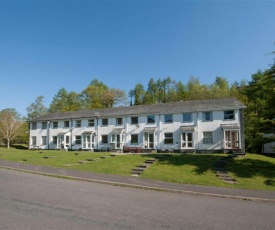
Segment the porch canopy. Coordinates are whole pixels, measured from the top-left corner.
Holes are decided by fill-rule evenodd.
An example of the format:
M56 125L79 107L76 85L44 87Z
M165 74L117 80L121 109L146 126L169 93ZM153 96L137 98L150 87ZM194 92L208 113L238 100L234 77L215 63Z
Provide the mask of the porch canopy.
M92 130L87 130L82 133L83 134L94 134L96 132Z
M63 131L57 134L58 136L62 136L68 133L68 131Z
M227 130L239 130L240 128L238 124L221 124L221 126L224 131Z
M144 131L142 132L153 133L156 131L156 127L146 127L142 130Z
M111 134L120 134L125 130L122 128L113 128L111 132Z
M182 132L190 131L193 132L195 131L195 126L193 125L189 126L182 126L180 127Z

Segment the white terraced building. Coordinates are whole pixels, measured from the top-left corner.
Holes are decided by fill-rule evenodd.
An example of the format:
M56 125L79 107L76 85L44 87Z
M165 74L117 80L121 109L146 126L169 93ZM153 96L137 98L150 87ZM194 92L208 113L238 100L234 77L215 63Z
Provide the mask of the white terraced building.
M45 115L30 121L29 148L77 150L102 151L129 151L138 149L144 152L158 151L159 152L167 151L180 152L227 152L231 151L244 153L244 128L243 115L244 105L234 98L223 98L225 99L201 100L133 106L102 109L86 110L70 112L61 112Z

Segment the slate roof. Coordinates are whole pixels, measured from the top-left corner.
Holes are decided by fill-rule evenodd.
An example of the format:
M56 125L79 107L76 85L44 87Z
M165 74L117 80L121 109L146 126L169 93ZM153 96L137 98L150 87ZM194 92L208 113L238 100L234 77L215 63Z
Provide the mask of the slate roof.
M242 103L235 98L222 98L224 99L200 100L184 101L180 102L162 103L148 105L128 106L124 106L111 108L101 109L83 110L77 111L63 112L59 112L45 115L38 118L31 120L34 121L49 121L69 119L74 119L93 118L97 117L102 118L126 116L157 114L166 114L179 113L201 111L210 111L228 109L240 109L245 107Z

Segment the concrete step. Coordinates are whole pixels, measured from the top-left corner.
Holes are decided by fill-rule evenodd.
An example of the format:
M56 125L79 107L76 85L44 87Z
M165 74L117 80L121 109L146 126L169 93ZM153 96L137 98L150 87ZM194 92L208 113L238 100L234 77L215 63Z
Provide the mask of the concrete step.
M142 168L134 168L133 167L132 172L142 172L146 169Z

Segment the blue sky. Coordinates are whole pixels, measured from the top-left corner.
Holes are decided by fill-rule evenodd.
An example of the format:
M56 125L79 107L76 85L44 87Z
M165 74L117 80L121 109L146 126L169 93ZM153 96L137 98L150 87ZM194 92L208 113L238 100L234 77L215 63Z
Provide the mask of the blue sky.
M275 1L129 1L61 1L26 1L0 1L0 110L7 108L15 108L21 115L26 115L26 108L40 95L45 96L45 105L49 106L55 94L63 87L69 91L82 92L95 77L110 87L119 88L127 92L138 83L146 85L151 77L157 79L169 76L174 80L186 83L191 76L198 77L202 83L212 84L217 76L226 77L230 83L244 79L249 81L252 75L259 69L263 70L273 63L274 56L267 54L275 50Z

